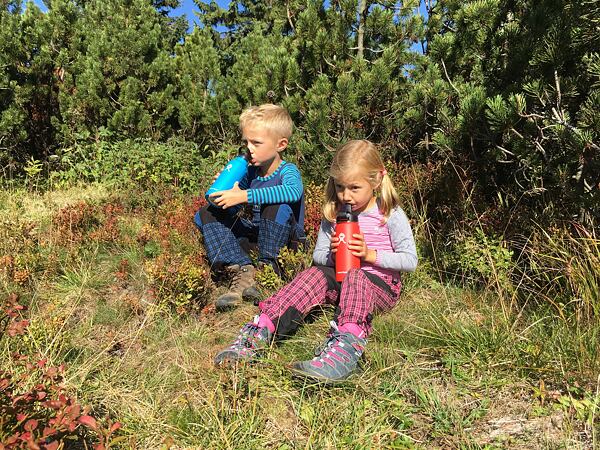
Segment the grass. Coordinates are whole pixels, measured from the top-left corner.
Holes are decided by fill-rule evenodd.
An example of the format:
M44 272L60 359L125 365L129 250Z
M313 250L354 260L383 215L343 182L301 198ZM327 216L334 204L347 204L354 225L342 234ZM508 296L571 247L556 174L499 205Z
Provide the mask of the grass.
M217 351L230 343L240 326L256 312L250 304L219 316L209 308L194 308L191 300L205 306L218 287L205 276L200 283L184 257L202 256L202 249L186 217L186 207L192 200L170 196L160 204L163 212L174 210L170 217L133 203L126 194L93 186L41 195L20 191L0 194L0 215L2 219L0 256L15 255L14 265L0 270L2 296L15 291L28 306L31 323L23 337L0 336L0 365L10 369L13 350L43 355L52 365L66 364L64 385L99 418L109 417L124 424L115 447L126 448L362 449L375 448L588 448L597 442L600 364L598 350L600 324L590 316L559 314L552 303L530 304L521 309L507 308L507 300L494 291L445 286L426 260L417 273L408 277L399 305L391 313L376 317L362 371L348 382L328 387L292 377L287 366L293 361L312 357L312 349L323 341L332 312L326 311L275 348L259 364L227 370L213 368L212 359ZM65 241L59 234L68 229L55 220L61 208L83 201L93 206L85 210L95 219ZM108 222L105 204L121 205L116 229L101 228ZM15 281L14 272L28 270L27 281ZM148 242L154 242L161 250L148 252ZM166 282L175 292L160 293ZM185 302L189 293L204 295ZM35 232L24 232L32 224Z

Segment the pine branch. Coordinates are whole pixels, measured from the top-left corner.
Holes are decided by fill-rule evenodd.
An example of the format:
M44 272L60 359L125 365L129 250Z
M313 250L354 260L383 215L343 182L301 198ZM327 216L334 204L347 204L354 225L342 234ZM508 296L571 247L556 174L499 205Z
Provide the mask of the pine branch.
M443 59L440 60L443 67L444 73L446 77L446 78L453 89L455 90L458 95L460 95L460 92L455 85L454 85L449 76Z
M292 21L292 18L289 6L289 2L290 1L286 2L286 10L288 22L290 25L292 32L296 33L295 32L295 27Z

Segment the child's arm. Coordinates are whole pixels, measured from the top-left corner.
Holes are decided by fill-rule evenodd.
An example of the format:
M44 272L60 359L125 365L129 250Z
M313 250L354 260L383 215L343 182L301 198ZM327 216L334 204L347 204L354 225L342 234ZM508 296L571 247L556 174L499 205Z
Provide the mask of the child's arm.
M248 191L240 189L239 182L235 182L233 188L226 190L210 194L210 198L213 203L219 207L226 209L243 203L247 203L247 193Z
M334 233L333 223L323 219L320 226L315 247L313 254L313 261L316 265L329 266L333 266L334 264L331 252L331 240Z
M301 199L303 192L303 186L301 176L299 171L295 165L290 163L286 163L280 168L280 173L282 180L282 184L277 186L272 186L264 188L247 189L247 202L251 204L272 204L295 203Z
M384 268L406 272L413 272L416 268L418 260L416 250L413 234L408 220L404 212L400 208L396 208L390 216L387 222L391 241L394 252L377 251L376 260L374 265Z

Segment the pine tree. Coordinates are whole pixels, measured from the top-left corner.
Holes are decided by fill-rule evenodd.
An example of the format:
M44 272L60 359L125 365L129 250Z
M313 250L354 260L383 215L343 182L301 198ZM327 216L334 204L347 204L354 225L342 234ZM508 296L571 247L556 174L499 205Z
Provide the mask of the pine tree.
M54 61L58 52L52 41L53 36L51 24L37 6L30 2L23 11L21 1L4 1L0 10L0 65L3 69L0 81L0 157L3 167L7 167L11 173L18 165L28 158L42 159L46 156L54 140L54 132L51 122L57 108L56 93L54 89L55 72Z
M175 88L173 83L174 61L171 55L173 50L169 46L175 38L173 34L165 33L163 16L146 0L131 0L124 3L116 0L103 1L91 0L85 4L84 13L77 25L72 64L66 69L65 82L61 89L60 103L63 120L61 130L63 138L69 142L89 133L96 133L102 127L106 127L110 132L132 137L143 136L157 138L169 135L176 124Z

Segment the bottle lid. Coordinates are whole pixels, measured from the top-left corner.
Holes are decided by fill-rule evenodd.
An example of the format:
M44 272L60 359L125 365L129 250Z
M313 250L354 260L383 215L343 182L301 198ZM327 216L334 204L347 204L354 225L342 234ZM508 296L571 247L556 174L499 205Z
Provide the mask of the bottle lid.
M251 157L248 150L245 146L240 146L238 150L238 154L235 156L239 157L243 157L246 161L250 161L251 159Z
M354 222L358 221L358 217L354 214L352 212L352 205L348 203L346 203L338 213L336 219L337 222Z

